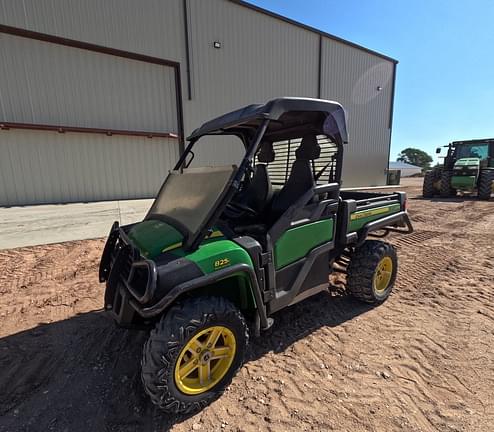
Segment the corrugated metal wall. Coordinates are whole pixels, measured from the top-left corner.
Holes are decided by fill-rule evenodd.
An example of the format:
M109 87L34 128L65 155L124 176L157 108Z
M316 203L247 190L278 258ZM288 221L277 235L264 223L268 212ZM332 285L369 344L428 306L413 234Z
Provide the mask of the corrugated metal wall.
M361 50L351 49L341 43L324 38L322 46L322 81L321 96L325 99L335 100L341 103L346 110L349 130L349 145L345 147L343 177L343 187L385 184L390 138L390 115L393 85L394 64Z
M200 102L188 107L188 121L196 124L202 122L205 118L218 115L246 104L264 102L272 98L282 96L294 96L317 97L318 81L318 34L308 31L227 1L210 0L188 1L191 56L192 84L192 99ZM214 49L213 41L221 42L221 49Z
M178 158L178 148L175 140L161 138L131 137L109 137L104 135L30 131L22 130L0 131L0 204L5 205L12 205L42 203L81 202L93 200L127 199L153 197L164 177L172 167L171 163Z
M38 123L96 128L177 132L174 68L86 50L4 34L0 34L0 74L1 78L0 107L1 120L8 122Z
M272 97L285 96L317 97L319 88L319 34L315 32L226 0L107 0L103 2L99 0L0 0L0 23L16 27L179 62L181 67L185 130L188 134L203 121L246 104L264 102ZM68 89L56 89L56 98L37 86L38 77L29 78L36 85L34 89L7 91L4 79L0 81L0 93L20 94L15 111L25 118L49 116L55 123L72 122L97 127L118 124L124 129L148 129L176 131L176 116L169 114L169 107L176 103L171 92L169 97L159 94L171 85L171 75L163 71L164 67L91 52L79 53L73 48L46 48L45 58L33 53L31 63L24 57L24 65L36 65L43 73L52 70L57 78L65 82L64 74L77 74L76 65L87 64L86 73L81 74L80 91L71 94ZM321 66L321 97L341 101L349 113L351 141L346 150L344 178L345 186L384 184L390 136L389 119L391 106L393 62L323 36ZM186 43L184 24L184 5L187 10L190 57L190 100L187 83ZM22 55L29 57L29 40L16 42L11 35L7 50L14 52L28 50ZM80 142L94 142L95 158L105 154L95 143L103 144L105 137L81 137ZM119 86L103 81L99 88L93 82L102 74L116 75ZM24 73L20 64L14 65L20 71L16 82L11 82L8 87L19 88ZM37 132L40 144L47 141L48 132ZM78 110L73 103L80 97L87 98ZM33 109L44 105L43 98L49 98L47 110ZM48 77L48 88L54 89L55 77ZM146 187L148 197L160 185ZM111 100L127 105L117 110ZM129 159L134 157L131 149L121 157ZM95 190L87 199L101 199ZM221 42L221 49L212 48L214 40ZM0 146L4 143L5 132L0 131ZM376 85L383 86L383 91L375 92ZM94 112L86 112L93 101ZM67 113L67 105L73 108L72 114ZM115 197L123 195L124 191L116 191ZM163 166L170 166L173 161L167 160ZM112 197L110 188L105 196Z
M182 0L31 0L0 0L0 23L11 26L114 48L182 62L184 61L184 48L183 7Z

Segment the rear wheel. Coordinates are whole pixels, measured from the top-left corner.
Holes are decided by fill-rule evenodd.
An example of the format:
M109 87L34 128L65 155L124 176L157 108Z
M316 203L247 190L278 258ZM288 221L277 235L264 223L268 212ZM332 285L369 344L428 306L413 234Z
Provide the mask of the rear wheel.
M366 240L362 246L355 250L348 267L347 285L347 289L353 296L362 301L369 303L380 303L386 300L390 294L395 283L398 266L396 251L392 245L386 242L374 240Z
M432 198L436 193L437 195L438 191L435 186L435 182L437 181L437 176L435 172L433 171L427 171L425 174L424 178L423 187L423 197L426 198Z
M480 173L478 189L478 198L484 200L489 200L491 196L493 189L494 176L494 172L488 171L484 171Z
M192 413L200 410L220 396L242 364L248 340L248 328L240 311L226 299L217 297L200 297L187 300L182 303L172 307L156 326L144 347L142 363L142 380L146 391L154 404L169 413Z
M451 197L456 195L456 191L451 185L451 179L453 175L453 171L446 170L442 172L441 177L440 193L441 197Z

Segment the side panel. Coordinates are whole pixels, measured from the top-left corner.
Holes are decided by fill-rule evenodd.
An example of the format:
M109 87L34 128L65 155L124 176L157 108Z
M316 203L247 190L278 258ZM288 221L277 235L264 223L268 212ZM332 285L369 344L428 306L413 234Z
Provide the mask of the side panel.
M275 267L277 270L304 257L315 247L333 239L333 235L334 223L333 219L326 219L316 222L307 224L293 228L287 231L279 238L274 247L274 251Z
M373 221L400 211L400 204L393 204L388 206L376 207L376 208L358 211L355 212L350 215L350 222L348 228L348 232L352 232L357 231L363 227L367 223Z

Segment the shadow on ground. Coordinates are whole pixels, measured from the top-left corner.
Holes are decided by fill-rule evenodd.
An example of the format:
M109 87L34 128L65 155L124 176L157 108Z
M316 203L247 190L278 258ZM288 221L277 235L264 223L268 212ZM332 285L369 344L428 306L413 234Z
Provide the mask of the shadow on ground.
M147 332L120 329L102 312L97 311L79 315L63 321L41 325L33 329L0 339L0 431L122 431L167 430L176 423L182 422L186 418L169 416L162 413L153 406L143 391L140 380L140 360L142 347L147 337ZM275 324L271 330L252 342L246 361L253 361L270 351L281 352L295 342L323 326L335 327L369 310L371 306L361 304L346 296L323 293L294 306L275 316Z

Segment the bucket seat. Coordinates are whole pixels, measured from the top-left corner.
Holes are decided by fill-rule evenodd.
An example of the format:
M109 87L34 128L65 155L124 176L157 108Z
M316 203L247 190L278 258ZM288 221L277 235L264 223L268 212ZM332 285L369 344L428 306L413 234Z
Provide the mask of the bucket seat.
M276 221L280 216L304 194L311 189L315 185L315 181L311 163L311 161L320 157L321 149L319 145L315 134L310 134L303 137L300 145L295 152L296 159L293 163L289 177L285 184L279 192L274 198L271 206L272 222Z

